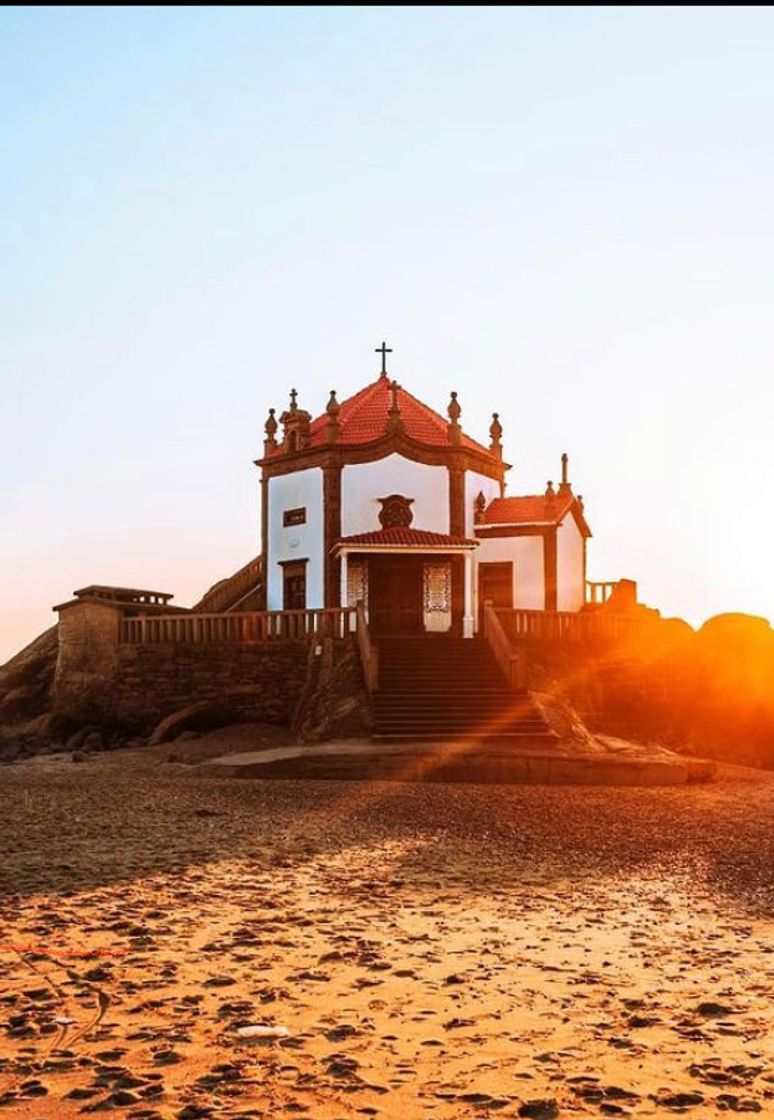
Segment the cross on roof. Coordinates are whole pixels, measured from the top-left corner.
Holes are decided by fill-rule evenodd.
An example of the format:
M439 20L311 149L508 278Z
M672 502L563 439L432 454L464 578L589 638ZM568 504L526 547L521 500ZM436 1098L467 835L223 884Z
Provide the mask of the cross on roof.
M386 377L387 373L386 366L386 353L393 353L392 348L387 348L385 343L383 340L381 347L375 349L375 353L381 353L382 357L382 364L381 375Z

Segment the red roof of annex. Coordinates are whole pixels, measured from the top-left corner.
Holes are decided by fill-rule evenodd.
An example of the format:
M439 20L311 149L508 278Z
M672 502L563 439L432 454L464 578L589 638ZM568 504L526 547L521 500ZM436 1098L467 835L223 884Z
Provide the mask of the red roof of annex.
M557 523L561 521L575 500L572 495L529 495L498 498L492 500L481 515L476 518L476 524L522 524Z
M582 500L574 495L569 489L565 492L497 498L493 499L483 511L477 511L475 521L477 529L493 528L510 526L559 525L568 513L572 513L584 536L592 536L584 515Z

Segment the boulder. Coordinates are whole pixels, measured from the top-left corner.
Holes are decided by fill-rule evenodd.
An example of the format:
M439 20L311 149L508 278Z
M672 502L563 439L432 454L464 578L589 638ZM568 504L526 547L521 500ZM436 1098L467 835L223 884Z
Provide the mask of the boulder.
M170 741L179 737L184 730L204 731L223 726L233 721L233 716L223 706L207 702L198 702L180 710L163 719L155 728L149 740L151 746Z
M19 730L27 736L57 744L67 741L74 729L74 725L68 718L55 713L47 712L27 722Z
M24 755L24 742L18 738L0 739L0 762L7 763L13 762Z
M83 753L91 753L104 750L105 746L101 734L97 731L91 731L83 740L80 748Z
M7 691L0 703L0 718L8 721L36 715L39 707L41 698L41 688L37 685L22 685Z
M66 741L66 749L72 751L80 749L87 738L92 734L98 732L98 728L93 725L86 725L73 733Z
M49 710L58 648L58 631L55 625L41 635L0 668L0 722L6 722L38 716Z

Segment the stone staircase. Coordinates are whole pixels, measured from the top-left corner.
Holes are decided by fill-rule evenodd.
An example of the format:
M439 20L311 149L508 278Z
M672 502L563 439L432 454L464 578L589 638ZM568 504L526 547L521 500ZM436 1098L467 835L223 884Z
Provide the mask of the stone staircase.
M206 593L191 609L197 613L223 613L257 611L262 608L263 587L262 560L260 556L251 560L235 573L212 586Z
M373 740L382 742L421 741L445 742L464 739L481 744L550 747L556 740L527 692L515 692L508 688L489 646L483 638L463 639L440 635L415 637L381 638L376 640L379 656L379 686L373 697Z

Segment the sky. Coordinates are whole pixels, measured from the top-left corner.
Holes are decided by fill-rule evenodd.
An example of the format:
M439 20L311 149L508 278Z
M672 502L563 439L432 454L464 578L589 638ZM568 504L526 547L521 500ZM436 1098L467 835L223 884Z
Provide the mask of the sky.
M291 386L313 415L322 411L331 388L343 399L377 376L381 340L393 346L390 371L408 390L444 412L452 389L458 391L464 429L485 440L492 410L501 413L511 494L542 492L567 450L574 489L583 495L592 532L587 569L591 579L635 578L644 602L694 624L731 609L774 617L772 482L774 241L774 10L768 8L6 8L0 18L0 663L55 620L50 608L90 582L168 590L184 606L258 552L258 457L268 406L284 407Z

